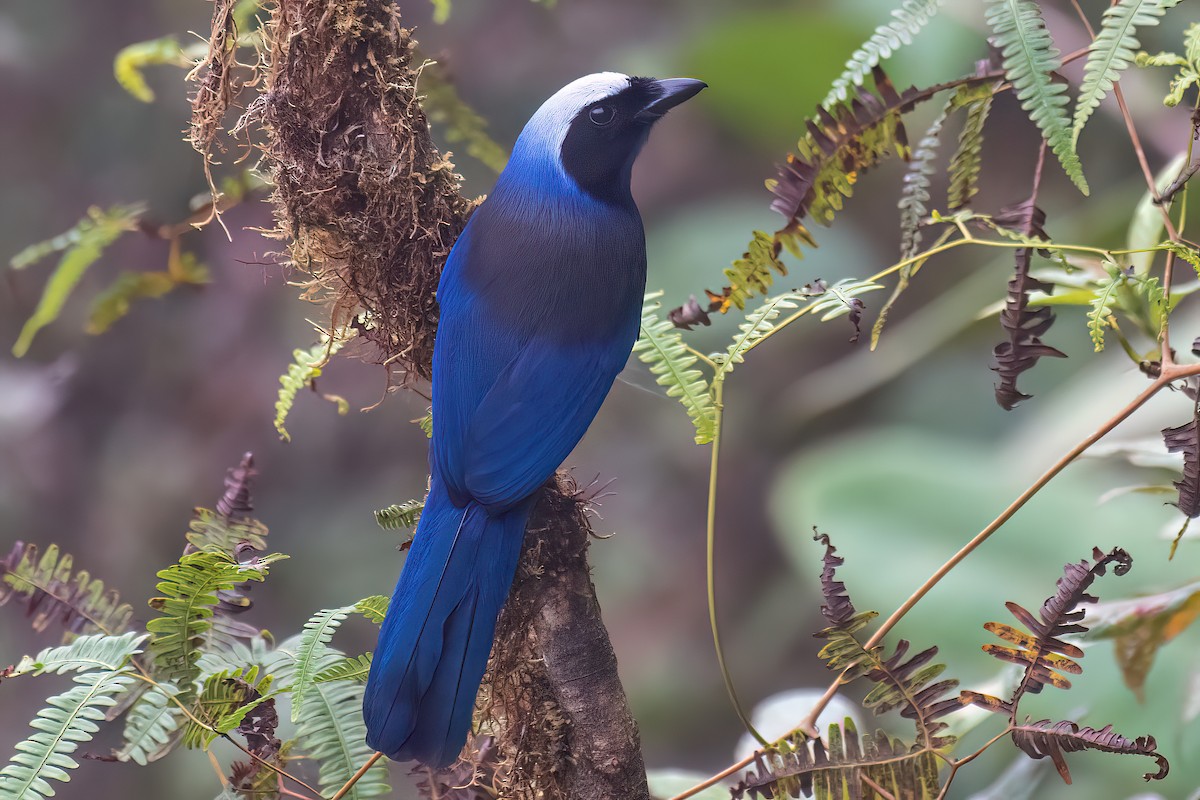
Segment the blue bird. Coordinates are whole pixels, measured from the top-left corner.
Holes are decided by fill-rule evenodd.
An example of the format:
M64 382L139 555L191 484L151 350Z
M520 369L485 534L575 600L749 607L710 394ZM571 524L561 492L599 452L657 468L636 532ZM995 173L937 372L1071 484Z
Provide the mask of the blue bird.
M466 739L499 614L513 580L528 517L539 489L580 441L629 355L637 337L646 277L645 232L630 190L631 167L657 119L707 86L692 79L652 79L603 72L575 80L548 99L526 124L492 194L474 213L451 251L437 291L440 315L433 358L430 488L410 551L391 600L374 655L363 701L368 745L392 758L445 766L456 758Z

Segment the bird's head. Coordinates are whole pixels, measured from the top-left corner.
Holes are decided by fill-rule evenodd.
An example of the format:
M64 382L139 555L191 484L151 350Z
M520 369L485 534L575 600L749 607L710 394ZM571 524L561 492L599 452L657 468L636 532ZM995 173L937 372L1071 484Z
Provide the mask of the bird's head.
M605 72L582 77L562 88L545 102L528 122L519 137L505 176L529 179L548 167L588 195L601 200L619 201L628 197L631 167L654 123L674 107L706 88L705 82L687 78L656 79Z

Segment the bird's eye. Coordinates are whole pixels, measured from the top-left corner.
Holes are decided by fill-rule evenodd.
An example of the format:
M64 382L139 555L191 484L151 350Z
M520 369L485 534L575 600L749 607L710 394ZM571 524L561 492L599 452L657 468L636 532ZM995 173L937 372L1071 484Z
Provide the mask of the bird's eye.
M602 127L611 123L615 118L616 112L614 107L606 105L599 105L590 109L589 114L590 121L594 124Z

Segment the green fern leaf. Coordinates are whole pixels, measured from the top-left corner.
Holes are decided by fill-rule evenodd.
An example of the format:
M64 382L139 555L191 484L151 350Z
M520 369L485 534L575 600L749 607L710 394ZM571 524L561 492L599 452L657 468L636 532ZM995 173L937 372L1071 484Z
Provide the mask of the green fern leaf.
M360 614L369 621L377 624L381 624L386 614L390 602L388 597L383 595L375 595L363 599L357 602L353 608L355 612Z
M659 316L661 291L646 294L643 310L640 337L633 349L638 358L649 366L659 385L666 387L668 396L677 398L690 416L696 429L695 439L698 444L705 444L712 441L715 431L715 406L709 384L699 370L694 367L699 359L684 346L680 331L667 320Z
M141 646L147 637L143 634L129 632L118 636L102 634L79 636L68 644L45 649L34 656L26 656L13 668L12 676L47 673L52 674L97 670L114 671L120 670L134 654L141 652Z
M782 311L797 308L800 301L807 296L797 292L788 292L767 299L745 317L722 359L719 372L727 374L733 370L733 364L743 363L745 354L775 327L774 323Z
M153 101L155 96L144 78L143 71L147 66L160 65L191 66L191 60L186 57L177 39L173 35L133 44L120 49L115 57L113 67L115 79L127 92L142 102L149 103Z
M54 621L65 627L68 639L79 633L99 632L115 635L127 628L132 612L131 606L122 602L116 590L107 590L101 580L93 579L86 570L74 570L73 557L68 554L61 554L57 545L50 544L40 556L36 545L17 541L9 555L0 561L0 606L15 596L27 605L34 631L42 632Z
M201 691L192 709L192 714L202 725L191 719L185 724L182 742L188 748L207 748L218 735L229 732L238 726L247 713L272 698L270 689L274 677L270 674L263 674L257 665L213 674L206 678Z
M1041 131L1066 173L1085 196L1089 190L1075 147L1066 108L1069 102L1066 86L1052 81L1052 74L1061 67L1060 55L1047 30L1038 5L1032 0L987 0L986 16L1004 60L1003 64L1008 80L1013 84L1022 107Z
M186 701L194 695L199 669L197 662L206 643L206 635L212 626L213 610L218 601L216 592L230 590L239 583L263 580L270 565L286 557L277 554L256 559L247 564L238 563L228 553L200 552L183 556L178 563L157 573L160 581L155 588L164 595L150 600L150 606L163 615L149 621L146 627L151 633L150 647L160 679L172 682L181 688L181 697Z
M297 748L319 763L319 787L326 796L343 785L374 753L366 744L366 731L362 716L363 686L351 681L309 683L303 703L304 711L297 725ZM389 793L386 766L381 762L370 769L346 796L346 800L357 800ZM331 649L317 665L319 674L339 662L340 656Z
M957 148L948 168L949 184L947 195L947 205L950 210L956 210L965 206L978 191L978 178L981 171L982 147L985 127L992 105L997 84L990 86L987 94L968 105L967 115L960 133Z
M422 104L431 123L444 129L446 140L452 145L464 144L467 154L497 173L503 170L510 154L487 133L487 122L461 99L453 83L448 80L436 65L428 63L421 73ZM444 4L445 14L449 14L449 0L437 0ZM443 7L439 5L435 13L435 22Z
M762 231L754 231L753 236L741 258L736 260L724 272L729 284L721 298L722 303L719 309L724 314L731 307L744 309L747 301L755 296L767 294L774 281L775 272L782 276L788 275L786 265L779 259L780 243L789 244L789 250L798 257L803 257L795 240L799 237L811 246L816 246L801 226L795 235L783 237L778 241L772 236Z
M1091 44L1074 116L1073 140L1077 141L1088 120L1105 96L1111 91L1121 72L1133 62L1140 44L1136 34L1139 27L1156 26L1166 10L1177 4L1180 0L1122 0L1105 10L1101 30Z
M913 39L928 22L937 14L945 0L905 0L900 8L892 11L893 21L879 26L863 46L854 52L846 64L843 72L833 83L831 90L821 104L823 108L829 109L837 102L847 100L853 87L861 86L871 70L903 46L911 44Z
M941 133L947 118L953 107L953 98L943 108L930 124L924 135L913 150L911 160L905 173L898 206L901 222L901 260L910 258L918 251L921 241L920 222L928 213L928 206L931 197L930 193L931 177L935 171L935 162L941 142Z
M355 657L345 657L332 663L323 669L313 677L313 683L318 683L347 680L361 682L365 682L368 675L373 654L369 652Z
M323 657L329 652L328 645L333 635L350 613L355 610L355 605L346 607L326 609L319 611L305 623L297 649L291 687L292 697L291 719L294 723L301 718L307 691L318 671L317 664L328 660Z
M300 390L310 386L313 380L321 375L322 369L327 363L356 333L352 328L335 332L332 336L323 333L320 341L308 350L296 349L293 353L293 362L279 380L281 386L275 406L274 425L282 440L290 442L290 435L285 426L286 419ZM339 402L339 413L345 413L342 409Z
M1094 346L1094 352L1101 352L1104 347L1104 332L1112 313L1112 308L1116 300L1116 291L1126 284L1125 277L1120 267L1112 262L1106 262L1104 266L1108 274L1107 278L1096 287L1087 317L1089 333Z
M424 500L412 499L399 504L395 504L383 509L376 510L374 514L377 524L382 528L386 530L406 529L415 527L425 504Z
M55 791L48 781L68 782L71 778L67 771L79 766L71 756L80 745L91 741L106 716L106 710L117 704L116 696L129 688L135 681L123 667L118 670L83 673L74 677L75 686L63 693L47 699L46 705L30 724L37 732L15 746L15 753L0 774L0 800L37 800L55 795Z
M171 684L160 684L151 688L135 701L126 714L122 748L114 752L114 757L123 762L132 761L142 766L159 759L171 751L177 739L176 735L184 719L183 711L173 701L179 694L179 690Z
M232 556L238 553L246 546L263 553L267 547L266 538L269 532L267 526L258 520L251 518L236 519L227 517L212 510L198 507L194 512L194 516L189 525L189 529L185 536L188 542L199 551L224 553Z
M23 357L28 351L36 334L44 327L57 319L68 297L90 266L99 260L104 250L123 234L136 229L136 223L144 211L143 206L115 206L105 210L90 208L86 217L70 230L50 240L26 248L11 260L10 264L15 269L21 269L56 251L63 251L63 255L47 282L35 311L25 323L11 352L17 357Z

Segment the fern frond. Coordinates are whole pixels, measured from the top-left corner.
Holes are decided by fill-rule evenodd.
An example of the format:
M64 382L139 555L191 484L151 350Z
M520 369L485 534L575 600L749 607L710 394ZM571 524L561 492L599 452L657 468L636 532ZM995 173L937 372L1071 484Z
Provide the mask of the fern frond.
M177 740L177 735L184 718L183 712L173 701L179 694L179 690L171 684L160 684L149 689L136 700L126 713L122 747L112 753L118 761L132 761L142 766L159 759L171 751Z
M477 113L462 100L453 83L446 78L435 64L427 63L421 71L420 76L422 94L421 103L431 124L444 128L446 140L452 145L465 144L466 153L497 173L503 170L508 159L508 152L487 133L487 121ZM445 9L448 16L448 2Z
M725 313L732 307L744 309L747 301L757 295L765 295L773 284L775 274L787 276L787 267L779 257L782 243L770 234L756 230L743 255L723 271L729 283L720 295L709 293L709 301L717 305L716 310ZM809 246L816 246L812 240L808 239ZM799 258L800 254L797 247L794 251Z
M1039 7L1033 0L987 0L986 16L1004 60L1003 65L1008 79L1014 86L1018 99L1034 124L1038 127L1066 173L1085 196L1089 190L1074 143L1066 108L1069 102L1066 86L1053 80L1051 75L1061 67L1060 53L1053 43L1047 30Z
M775 327L775 321L783 311L797 308L800 301L808 296L797 292L787 292L767 299L756 307L739 326L730 345L721 360L720 372L725 373L731 372L734 364L743 363L745 354L768 333Z
M850 56L841 75L835 80L829 93L820 105L828 110L837 102L847 100L852 88L862 85L870 71L903 46L911 44L914 38L937 13L945 0L905 0L900 8L892 11L893 21L879 26L865 43Z
M200 285L209 282L209 274L207 268L200 264L193 253L185 253L179 260L187 265L179 272L171 271L123 272L105 289L100 292L92 301L85 329L88 334L97 335L105 332L114 324L127 315L137 300L161 298L180 285Z
M1155 759L1158 771L1147 773L1143 776L1144 780L1162 780L1169 774L1168 760L1158 752L1154 737L1146 736L1131 740L1114 732L1110 724L1099 730L1089 727L1081 727L1070 721L1053 722L1045 720L1012 726L1012 741L1032 758L1037 759L1049 756L1066 784L1070 784L1072 779L1063 753L1090 750L1118 754L1147 756Z
M44 327L57 319L68 297L90 266L100 259L105 249L125 233L134 230L144 210L143 205L115 206L105 210L94 207L88 210L88 215L68 231L47 241L27 247L15 256L10 263L13 269L22 269L54 252L63 251L63 255L47 282L34 312L25 323L11 352L17 357L23 357L27 352L36 334Z
M1069 635L1088 631L1082 623L1086 612L1078 606L1085 603L1097 603L1097 598L1087 592L1091 585L1111 565L1116 576L1127 574L1133 559L1123 550L1116 548L1107 554L1094 547L1091 565L1086 561L1066 564L1063 578L1058 579L1055 593L1044 602L1037 616L1014 602L1005 603L1007 608L1027 631L1004 623L988 622L984 628L1014 646L985 644L984 651L1003 661L1024 667L1023 675L1008 701L972 692L962 693L965 701L1008 716L1011 721L1015 721L1019 702L1027 693L1037 694L1047 685L1068 689L1072 684L1062 673L1079 674L1083 671L1076 660L1084 656L1083 650L1063 639Z
M1087 316L1089 333L1094 346L1094 352L1101 352L1104 347L1104 332L1112 315L1112 307L1116 300L1116 292L1126 281L1124 274L1118 265L1108 262L1104 265L1108 275L1095 289Z
M945 733L947 725L941 718L963 707L957 696L947 699L946 695L959 684L957 680L933 681L944 671L945 665L930 663L938 651L936 647L930 647L905 660L909 647L909 641L900 639L892 656L884 658L882 646L866 647L855 636L876 616L875 612L857 612L847 595L844 584L836 579L836 568L844 563L826 534L818 534L813 537L825 547L821 580L824 602L821 612L832 624L815 635L828 641L818 655L827 662L830 669L842 673L843 683L863 677L875 684L863 704L878 714L899 708L902 716L915 722L917 749L929 751L950 747L956 738Z
M91 741L106 715L105 710L117 704L116 696L133 685L134 680L124 667L117 670L82 673L73 678L76 685L65 692L48 699L45 706L30 724L37 732L15 746L15 753L0 774L0 800L37 800L55 795L55 791L49 781L69 782L69 771L79 765L71 756L80 745Z
M941 142L941 133L953 103L948 102L930 124L924 135L913 150L911 160L904 176L900 198L897 205L900 212L901 230L901 260L911 258L918 251L921 241L920 222L928 213L931 179L935 171L935 162Z
M1137 37L1137 29L1141 27L1156 26L1167 9L1177 4L1180 0L1120 0L1104 11L1101 29L1090 47L1074 115L1073 141L1077 141L1088 120L1119 78L1122 71L1128 68L1135 59L1140 43Z
M1172 483L1178 492L1176 507L1189 518L1200 516L1200 410L1194 406L1192 418L1189 422L1181 426L1165 428L1161 432L1167 451L1173 453L1182 453L1184 458L1181 479Z
M319 762L319 787L324 795L341 787L374 753L366 744L366 731L362 716L363 686L351 681L309 683L303 703L305 710L297 725L298 749ZM357 800L389 793L386 768L382 762L371 768L346 796L346 800ZM318 664L318 673L336 664L340 658L331 651Z
M141 652L141 646L145 641L146 635L131 631L121 635L94 634L77 637L68 644L45 649L33 656L25 656L10 673L13 677L25 674L35 675L44 673L55 674L95 670L116 671L122 669L133 655Z
M381 624L387 612L390 600L387 596L381 595L373 595L359 601L354 605L353 610L371 622L377 624Z
M312 678L312 683L318 683L347 680L361 682L365 682L369 672L373 654L369 652L355 657L344 657L324 668Z
M299 391L312 385L313 381L322 374L322 369L328 362L356 333L354 329L348 328L335 331L333 335L322 334L319 342L308 350L296 349L293 353L293 362L279 380L281 386L275 406L274 425L282 441L290 441L290 436L284 424Z
M131 95L142 102L149 103L154 100L154 93L146 82L143 71L147 66L158 65L173 65L181 67L190 67L193 61L185 55L179 41L173 36L167 36L156 39L132 44L121 49L114 58L113 71L117 82Z
M185 701L193 696L199 671L197 661L206 643L206 635L210 629L219 591L228 591L242 582L263 580L270 565L286 557L277 554L256 559L245 564L239 563L226 553L212 552L199 552L183 556L178 563L158 572L159 581L155 588L164 595L150 601L151 607L163 615L149 621L146 627L151 632L150 649L154 656L158 676L179 686Z
M377 524L382 528L386 530L406 529L416 527L425 504L424 500L412 499L399 504L394 504L384 509L376 510L374 514Z
M328 645L334 634L351 612L355 610L354 606L320 610L305 623L296 652L295 665L291 684L292 700L291 718L294 723L300 719L307 691L318 671L317 664L326 661L324 657L329 651Z
M667 320L659 316L661 291L646 294L642 312L641 334L632 351L648 365L658 384L666 388L668 396L677 398L690 416L696 429L695 440L699 445L711 442L715 432L715 407L709 383L695 366L699 358L684 345L680 332Z
M252 549L261 552L266 550L266 541L269 531L266 525L254 518L232 519L210 509L197 507L185 536L189 544L198 551L224 553L234 557Z
M257 666L233 670L214 674L206 679L192 710L193 715L202 725L190 719L185 725L182 740L187 748L207 748L217 736L237 728L248 713L271 699L270 688L273 682L273 675L262 674Z
M958 145L948 168L949 182L947 197L947 208L952 211L962 208L974 197L978 190L978 179L981 171L984 130L993 102L994 94L1000 84L991 84L985 97L976 99L967 106L967 115L959 135Z
M732 791L733 800L740 800L745 797L817 797L823 800L837 798L884 798L867 785L865 778L888 793L889 797L916 800L935 800L940 793L939 772L941 762L933 750L910 747L881 730L860 737L852 720L847 718L842 726L830 725L827 740L791 738L756 756L754 767L747 771Z
M16 596L24 604L34 630L42 632L54 621L66 628L66 639L80 633L98 632L116 634L126 630L132 613L131 605L122 602L116 590L107 589L101 580L92 578L86 570L74 570L73 557L68 554L61 554L57 545L50 544L41 556L36 544L17 541L6 557L0 561L0 606Z
M829 110L818 108L816 120L809 120L807 133L797 144L797 150L778 171L778 178L767 182L768 189L776 196L771 207L784 216L788 223L776 236L795 253L797 239L811 243L811 238L801 221L809 217L824 225L830 225L836 213L853 193L853 187L860 175L893 154L907 159L910 151L901 117L916 104L933 95L910 88L898 93L882 68L874 67L875 92L860 88L851 102L842 103Z

